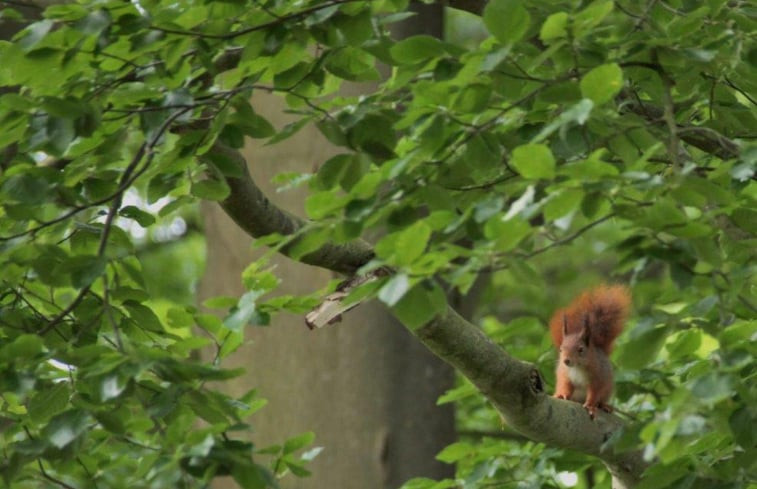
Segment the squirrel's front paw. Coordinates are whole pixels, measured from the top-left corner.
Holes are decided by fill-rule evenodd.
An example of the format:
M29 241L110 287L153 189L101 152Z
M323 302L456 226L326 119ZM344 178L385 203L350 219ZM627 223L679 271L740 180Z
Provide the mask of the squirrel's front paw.
M555 393L553 396L554 398L567 400L568 398L565 394L559 393Z
M595 417L597 406L592 404L584 403L583 406L584 408L588 413L591 419L594 419Z

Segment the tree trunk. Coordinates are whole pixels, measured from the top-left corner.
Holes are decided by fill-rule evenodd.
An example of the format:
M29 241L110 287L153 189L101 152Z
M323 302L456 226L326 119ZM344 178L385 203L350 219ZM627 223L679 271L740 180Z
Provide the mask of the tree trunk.
M339 326L310 331L305 328L302 316L278 315L270 327L250 327L246 332L247 343L224 363L229 367L242 366L249 372L245 376L229 383L228 388L238 396L255 386L270 403L252 419L256 448L262 448L305 431L316 432L315 445L325 448L309 466L314 475L303 480L288 476L282 481L285 488L353 488L370 489L396 488L409 478L419 476L442 478L451 476L454 469L435 460L435 455L455 438L452 406L436 406L436 400L453 383L453 371L419 343L378 304L366 304L346 314ZM199 287L199 300L218 295L240 295L243 290L238 276L255 255L250 251L251 239L232 222L217 205L203 208L207 240L207 269ZM296 214L302 215L304 192L290 191L278 194L269 185L271 178L280 172L311 170L302 166L313 161L324 161L335 151L314 128L308 127L282 144L267 147L255 142L245 149L253 176L275 203ZM278 255L271 260L276 264L275 274L283 281L276 294L302 294L318 289L335 276L330 272L298 263ZM254 96L255 109L279 128L290 121L282 113L282 102L275 97L258 92Z

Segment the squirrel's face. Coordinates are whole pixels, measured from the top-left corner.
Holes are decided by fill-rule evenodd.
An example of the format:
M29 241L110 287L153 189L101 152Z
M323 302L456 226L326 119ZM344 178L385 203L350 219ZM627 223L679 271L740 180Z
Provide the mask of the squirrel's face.
M585 364L587 353L589 346L585 338L580 334L574 334L565 336L559 350L560 352L560 361L569 367L574 366L580 366Z

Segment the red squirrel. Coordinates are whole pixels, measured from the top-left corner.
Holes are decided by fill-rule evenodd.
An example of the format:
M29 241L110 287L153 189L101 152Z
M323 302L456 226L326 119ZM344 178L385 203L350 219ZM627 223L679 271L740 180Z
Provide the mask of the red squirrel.
M553 341L559 352L559 358L556 375L556 389L553 397L581 402L593 420L598 408L608 412L613 410L608 403L613 389L613 374L609 356L615 339L621 332L627 317L631 300L629 290L622 285L603 286L591 290L585 291L568 306L555 312L550 322L550 329Z

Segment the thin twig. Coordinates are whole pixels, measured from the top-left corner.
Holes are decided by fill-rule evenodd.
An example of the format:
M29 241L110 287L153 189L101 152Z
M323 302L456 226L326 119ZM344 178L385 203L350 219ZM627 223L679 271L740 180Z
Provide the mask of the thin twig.
M732 88L738 92L750 101L753 105L757 105L757 100L751 97L748 93L737 86L726 76L724 78L727 84Z
M170 34L190 36L211 39L229 40L243 35L277 26L287 21L297 19L311 14L323 9L338 5L366 0L336 0L323 4L314 6L292 14L287 16L279 17L272 21L225 34L210 34L194 31L187 31L156 26L151 26L150 29Z
M51 476L46 472L40 459L37 459L38 465L41 473L43 477L52 482L58 485L67 489L77 489L72 486L62 481Z
M519 175L515 173L504 175L498 177L493 180L479 184L476 184L465 186L456 187L444 186L445 189L455 191L466 191L486 189L514 178L518 177Z
M548 245L533 251L523 256L523 258L528 259L549 250L549 249L569 243L577 238L592 228L616 216L615 212L610 212L610 213L597 220L585 225L572 234L564 238L555 241Z
M119 187L120 191L115 194L104 223L97 255L100 258L104 256L110 231L116 214L120 207L123 194L133 181L146 171L155 155L154 148L173 122L190 109L184 109L178 111L170 117L166 119L151 140L142 144L121 176ZM82 288L72 302L49 322L38 334L44 335L58 324L80 304L91 288L91 283ZM141 169L136 170L145 155L147 155Z
M124 349L119 327L113 315L112 308L110 302L110 289L108 285L107 274L104 280L103 305L105 309L105 314L112 326L116 343L116 348L123 353Z
M672 94L672 89L674 82L663 68L657 71L664 87L663 94L663 119L668 128L669 135L668 140L668 149L669 157L675 168L680 168L679 159L679 147L678 128L675 119L675 109ZM654 64L659 64L656 50L651 52Z

